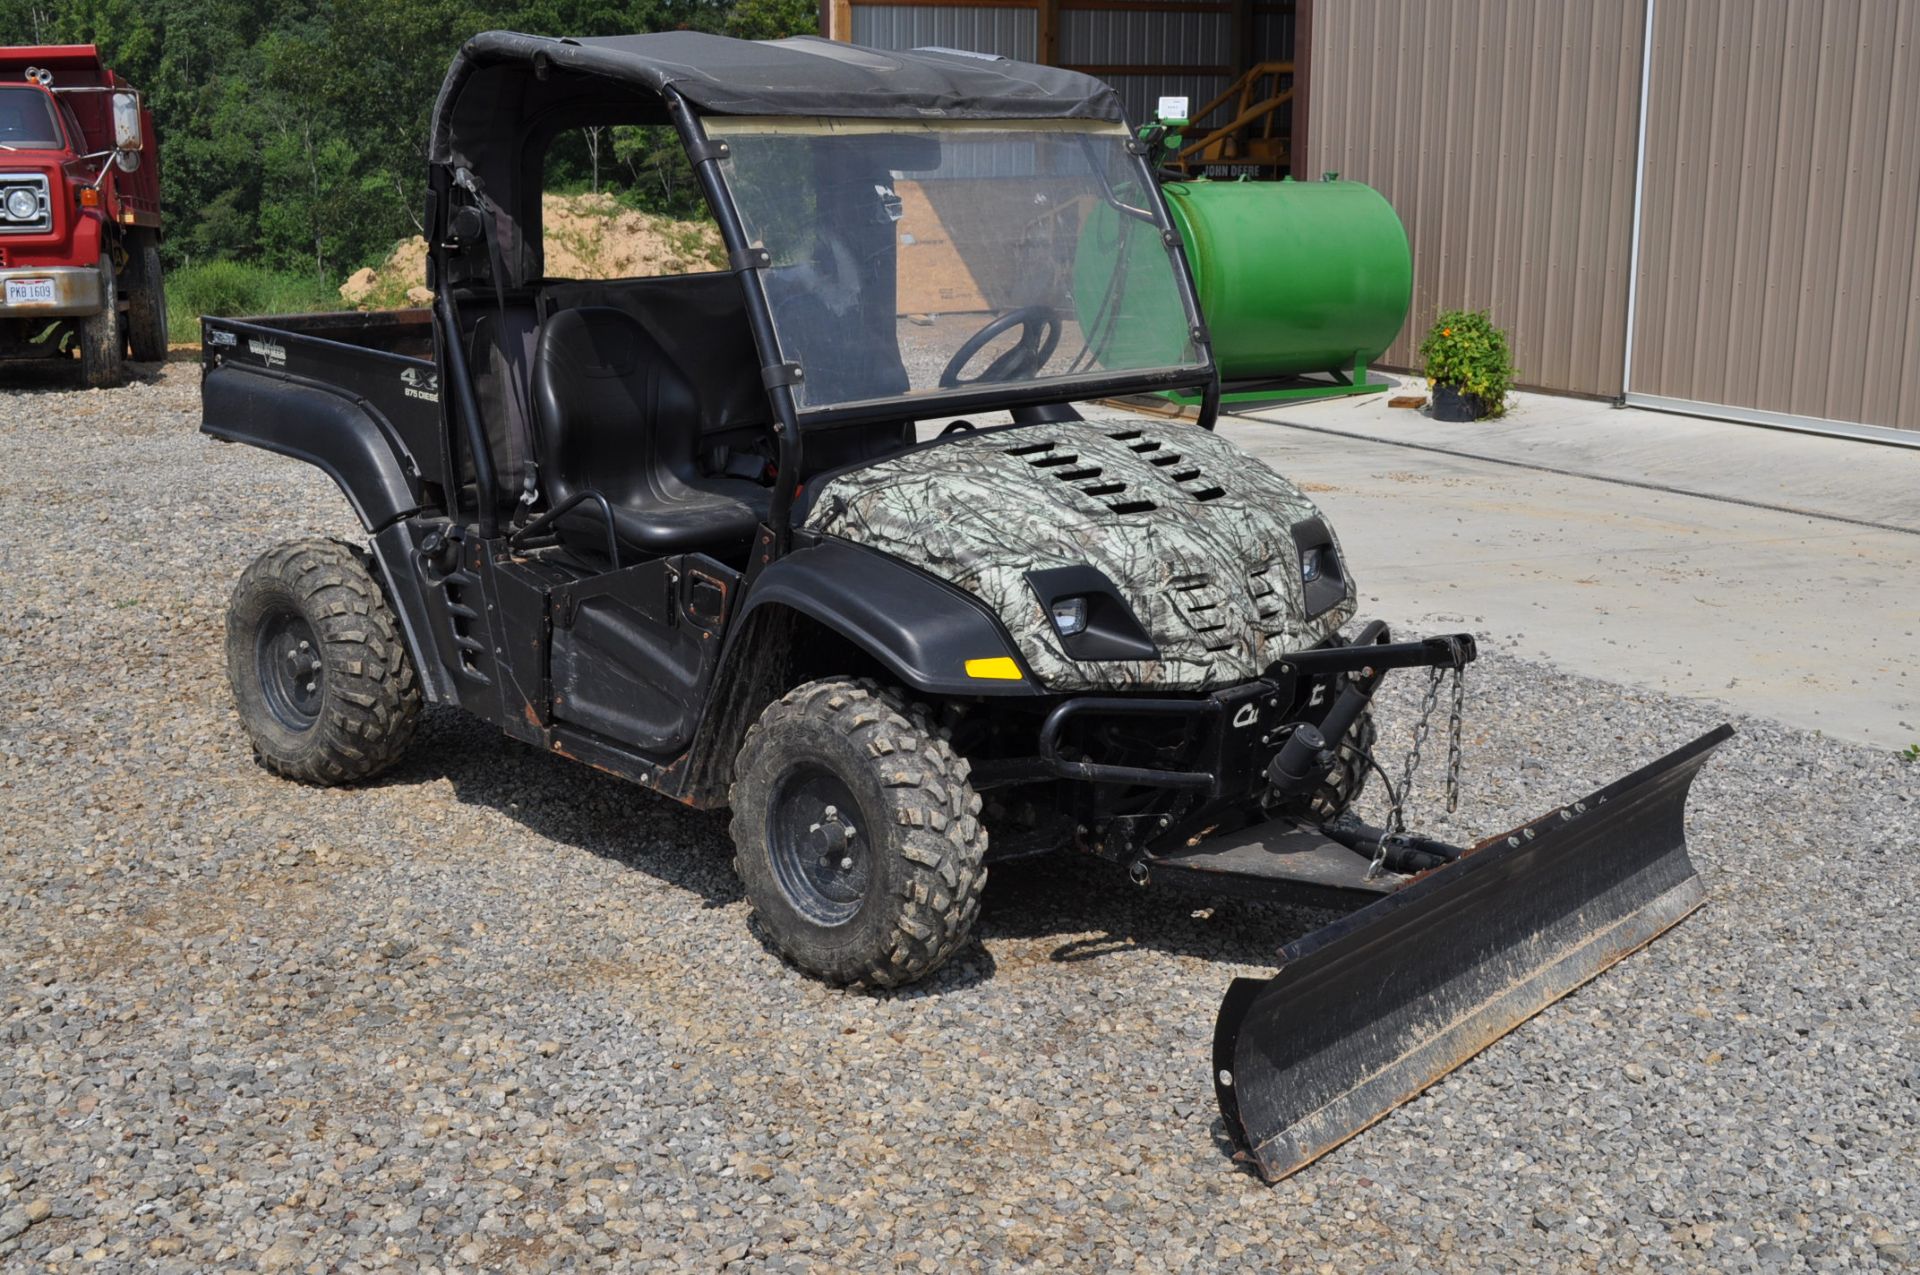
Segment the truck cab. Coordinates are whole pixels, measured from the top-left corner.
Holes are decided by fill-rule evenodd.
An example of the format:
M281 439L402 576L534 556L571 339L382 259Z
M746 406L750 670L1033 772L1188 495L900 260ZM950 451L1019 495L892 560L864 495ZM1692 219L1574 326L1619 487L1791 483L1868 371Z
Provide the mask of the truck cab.
M123 380L125 357L152 362L165 358L167 322L159 251L161 224L158 171L152 119L139 94L103 64L93 45L0 48L0 359L78 358L86 384L105 387Z

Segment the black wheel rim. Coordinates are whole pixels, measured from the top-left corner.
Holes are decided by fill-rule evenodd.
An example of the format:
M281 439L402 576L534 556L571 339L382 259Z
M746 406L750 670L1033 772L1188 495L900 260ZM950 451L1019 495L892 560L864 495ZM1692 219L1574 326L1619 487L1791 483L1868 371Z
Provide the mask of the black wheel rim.
M809 922L828 927L845 924L859 912L873 881L871 842L851 790L838 776L820 765L807 764L792 769L775 785L768 813L768 841L775 878L788 903Z
M292 731L305 732L317 723L324 694L326 672L317 635L305 617L291 608L274 611L263 619L256 640L256 669L267 706L276 720Z

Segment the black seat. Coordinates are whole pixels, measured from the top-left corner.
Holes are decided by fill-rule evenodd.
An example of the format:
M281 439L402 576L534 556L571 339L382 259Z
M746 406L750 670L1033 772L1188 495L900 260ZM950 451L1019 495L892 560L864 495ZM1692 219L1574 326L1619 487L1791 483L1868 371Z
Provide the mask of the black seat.
M585 307L557 312L544 323L534 356L533 388L538 470L550 507L557 507L584 490L597 490L609 500L621 545L647 555L698 550L721 555L749 544L769 512L770 490L745 479L707 476L698 472L699 411L692 387L634 317L614 308ZM604 519L591 500L561 518L556 526L563 544L590 551L604 547Z

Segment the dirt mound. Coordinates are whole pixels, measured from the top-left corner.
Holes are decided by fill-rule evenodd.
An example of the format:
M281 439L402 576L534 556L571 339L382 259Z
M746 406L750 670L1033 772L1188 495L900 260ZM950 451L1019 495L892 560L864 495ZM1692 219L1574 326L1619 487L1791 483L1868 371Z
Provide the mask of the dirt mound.
M626 208L608 194L544 195L545 274L550 277L586 279L640 277L724 268L725 257L717 231L710 224L677 220ZM383 263L357 271L338 289L343 299L358 308L369 309L425 304L432 298L425 286L427 243L421 236L400 242Z

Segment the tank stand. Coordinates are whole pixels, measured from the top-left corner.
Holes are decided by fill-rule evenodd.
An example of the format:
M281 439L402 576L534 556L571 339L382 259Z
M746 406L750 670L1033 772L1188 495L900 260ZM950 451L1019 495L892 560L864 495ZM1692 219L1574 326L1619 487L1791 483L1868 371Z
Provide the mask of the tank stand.
M1273 404L1376 393L1393 387L1390 381L1370 379L1364 359L1357 359L1351 370L1334 370L1315 375L1295 375L1276 378L1222 381L1221 403L1244 407L1256 404ZM1199 404L1200 395L1169 391L1165 397L1183 406Z

